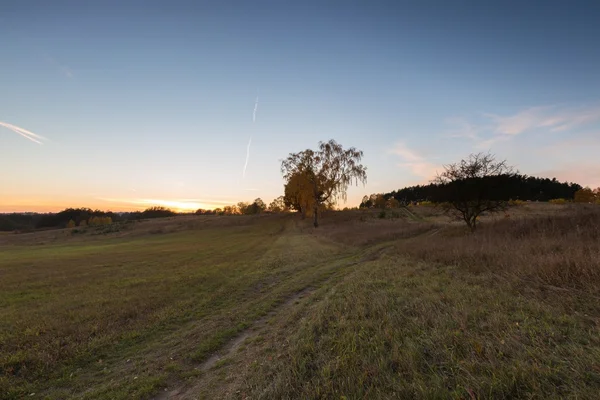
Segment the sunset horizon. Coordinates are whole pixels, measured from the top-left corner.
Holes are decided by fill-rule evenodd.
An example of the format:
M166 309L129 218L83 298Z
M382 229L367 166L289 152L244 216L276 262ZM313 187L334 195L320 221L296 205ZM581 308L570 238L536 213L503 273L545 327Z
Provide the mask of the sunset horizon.
M180 0L0 0L0 399L184 400L189 399L597 399L600 392L600 34L600 0L532 0L214 1Z
M497 4L464 6L379 3L368 5L333 2L329 8L317 2L289 5L267 3L201 6L184 0L168 6L135 1L105 6L60 1L31 7L13 2L0 16L2 63L0 109L0 212L57 211L70 206L132 211L158 205L184 210L221 207L261 197L266 203L284 194L280 163L289 153L316 148L319 142L331 139L363 151L368 173L367 184L349 187L347 202L338 207L356 207L364 195L388 192L416 184L426 184L446 165L473 153L490 152L527 175L552 178L594 188L600 186L600 75L593 31L600 34L591 14L550 1L541 9L532 4L521 4L516 14ZM570 29L569 21L576 21L581 29Z

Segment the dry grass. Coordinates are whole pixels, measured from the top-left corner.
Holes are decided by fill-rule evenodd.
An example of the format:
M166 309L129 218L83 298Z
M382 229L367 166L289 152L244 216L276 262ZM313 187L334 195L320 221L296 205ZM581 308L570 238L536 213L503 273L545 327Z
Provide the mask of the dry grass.
M162 227L156 222L138 224L124 235L108 236L93 235L91 230L76 239L61 236L53 244L40 244L35 236L29 236L31 244L11 244L0 248L0 399L20 399L32 393L48 399L82 398L145 398L170 382L197 375L196 365L245 327L291 294L335 272L336 261L340 256L338 247L285 231L286 219L235 218L206 220L200 217L194 220L164 220ZM191 223L200 227L173 225ZM166 233L149 233L160 228ZM43 231L41 240L46 240L48 233Z
M600 295L600 206L584 204L556 205L544 203L533 203L523 206L513 207L507 212L483 217L480 227L475 234L471 234L461 221L453 221L432 207L410 207L416 219L402 214L400 218L378 219L378 211L338 213L331 215L324 222L321 229L316 231L306 227L306 231L325 239L353 246L363 246L392 241L399 254L437 263L466 267L471 272L491 271L496 273L517 275L522 278L567 289L585 290Z
M351 246L366 246L389 241L403 239L418 236L430 231L439 225L435 223L420 219L416 220L399 211L394 211L398 217L389 217L382 219L378 217L379 211L349 211L347 212L332 212L324 216L320 228L315 230L306 223L302 224L304 232L313 234L322 239L329 240Z
M520 218L488 219L474 236L461 226L453 224L435 225L424 234L409 220L394 222L345 216L324 225L317 235L348 244L364 245L381 240L390 240L376 245L381 251L355 267L337 284L322 288L312 303L279 320L274 336L235 364L236 371L244 370L245 383L238 386L239 398L314 398L373 399L404 398L506 399L510 398L595 399L600 391L600 301L595 295L598 289L600 209L587 207L561 208L561 215L537 210ZM232 372L225 368L221 377L227 377Z
M520 277L549 285L565 288L573 288L600 294L600 206L575 205L564 209L561 214L536 216L502 218L498 220L482 224L475 234L470 234L462 227L446 227L435 236L425 240L415 240L397 245L400 252L428 261L465 266L473 273L485 270L503 274L514 274Z
M161 391L179 398L285 398L441 398L471 399L542 398L595 399L600 391L600 206L529 204L512 209L509 217L485 218L475 235L427 207L378 219L378 212L335 212L325 216L318 230L293 216L233 217L186 217L139 223L125 229L98 235L93 230L74 236L66 232L3 236L0 251L0 398L17 399L33 393L42 398L146 399ZM226 356L205 371L199 366L220 348ZM309 286L306 297L296 302L294 295Z

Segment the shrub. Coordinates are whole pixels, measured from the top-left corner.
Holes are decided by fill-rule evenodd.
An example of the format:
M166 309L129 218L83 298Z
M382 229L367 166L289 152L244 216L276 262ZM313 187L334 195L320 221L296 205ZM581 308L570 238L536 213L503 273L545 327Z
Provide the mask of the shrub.
M518 199L514 200L509 200L509 205L512 206L523 206L527 203L525 201Z
M378 215L378 218L383 219L387 218L386 217L386 212L385 210L381 210Z
M587 187L577 191L574 196L574 202L579 203L587 203L591 204L594 203L597 199L597 195L593 190L588 187Z
M562 205L567 204L568 201L566 199L562 198L557 198L559 199L553 199L549 200L549 203L552 204Z
M112 224L112 219L111 217L107 217L93 216L88 221L88 225L91 226L97 226L108 225Z
M431 207L435 206L435 203L431 201L420 201L422 202L418 202L416 205L424 207Z

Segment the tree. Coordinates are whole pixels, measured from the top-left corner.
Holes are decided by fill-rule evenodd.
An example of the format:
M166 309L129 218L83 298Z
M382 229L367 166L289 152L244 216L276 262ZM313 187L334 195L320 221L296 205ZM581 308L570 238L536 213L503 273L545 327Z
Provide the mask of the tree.
M383 194L376 194L375 197L374 201L372 202L373 204L376 208L385 209L386 207L386 199Z
M247 210L249 206L249 203L245 202L238 202L237 206L240 213L244 215L245 214L247 214Z
M371 208L372 204L369 196L365 195L362 200L361 204L360 204L359 208Z
M298 171L290 176L284 187L284 202L286 207L298 211L301 215L303 220L305 218L309 210L312 209L313 201L313 194L311 184L307 177Z
M503 186L515 175L513 168L507 165L506 161L496 161L494 156L490 154L479 153L473 154L457 163L444 166L444 171L435 178L434 182L438 184L435 194L435 200L446 205L447 211L463 219L472 232L476 230L478 217L485 213L493 213L508 209L510 194L503 190Z
M282 161L281 170L285 180L289 182L293 178L297 180L299 176L307 185L308 189L306 193L312 201L313 221L315 227L318 227L318 213L322 205L332 202L340 198L346 200L347 190L350 184L359 182L366 183L366 168L360 162L364 153L352 147L346 150L334 140L326 142L319 142L319 149L315 151L308 149L298 153L290 153L288 157Z
M176 213L170 209L160 206L156 206L148 208L141 213L141 217L144 218L160 218L174 216L176 215Z
M276 198L268 205L268 210L274 213L278 213L286 211L286 207L284 199L284 196L280 196Z
M400 202L393 197L390 197L386 202L386 208L393 209L399 208L400 206Z
M262 199L260 198L256 198L253 203L249 205L246 209L246 213L249 214L253 215L255 214L259 214L265 211L266 207L266 205Z
M222 211L224 215L235 215L240 213L238 207L235 205L231 206L225 206Z
M585 187L575 192L574 198L574 202L579 203L594 203L596 199L596 195L592 189L588 187Z

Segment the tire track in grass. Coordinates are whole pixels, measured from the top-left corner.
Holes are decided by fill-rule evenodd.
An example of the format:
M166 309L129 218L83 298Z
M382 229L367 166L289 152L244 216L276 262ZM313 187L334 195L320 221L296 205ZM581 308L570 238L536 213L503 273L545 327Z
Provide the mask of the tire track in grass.
M194 393L204 384L205 374L218 365L236 354L242 345L255 339L266 329L268 329L269 321L287 310L290 310L304 300L308 299L313 293L324 286L340 274L333 272L319 282L309 285L287 297L285 300L262 317L254 321L245 329L232 338L218 350L205 360L200 363L195 369L203 373L191 384L184 384L170 390L166 389L155 396L153 400L181 400L190 398L194 398ZM336 267L337 271L366 262L374 261L380 258L387 250L392 246L388 244L383 246L375 246L362 253L359 258L349 262L342 263Z

